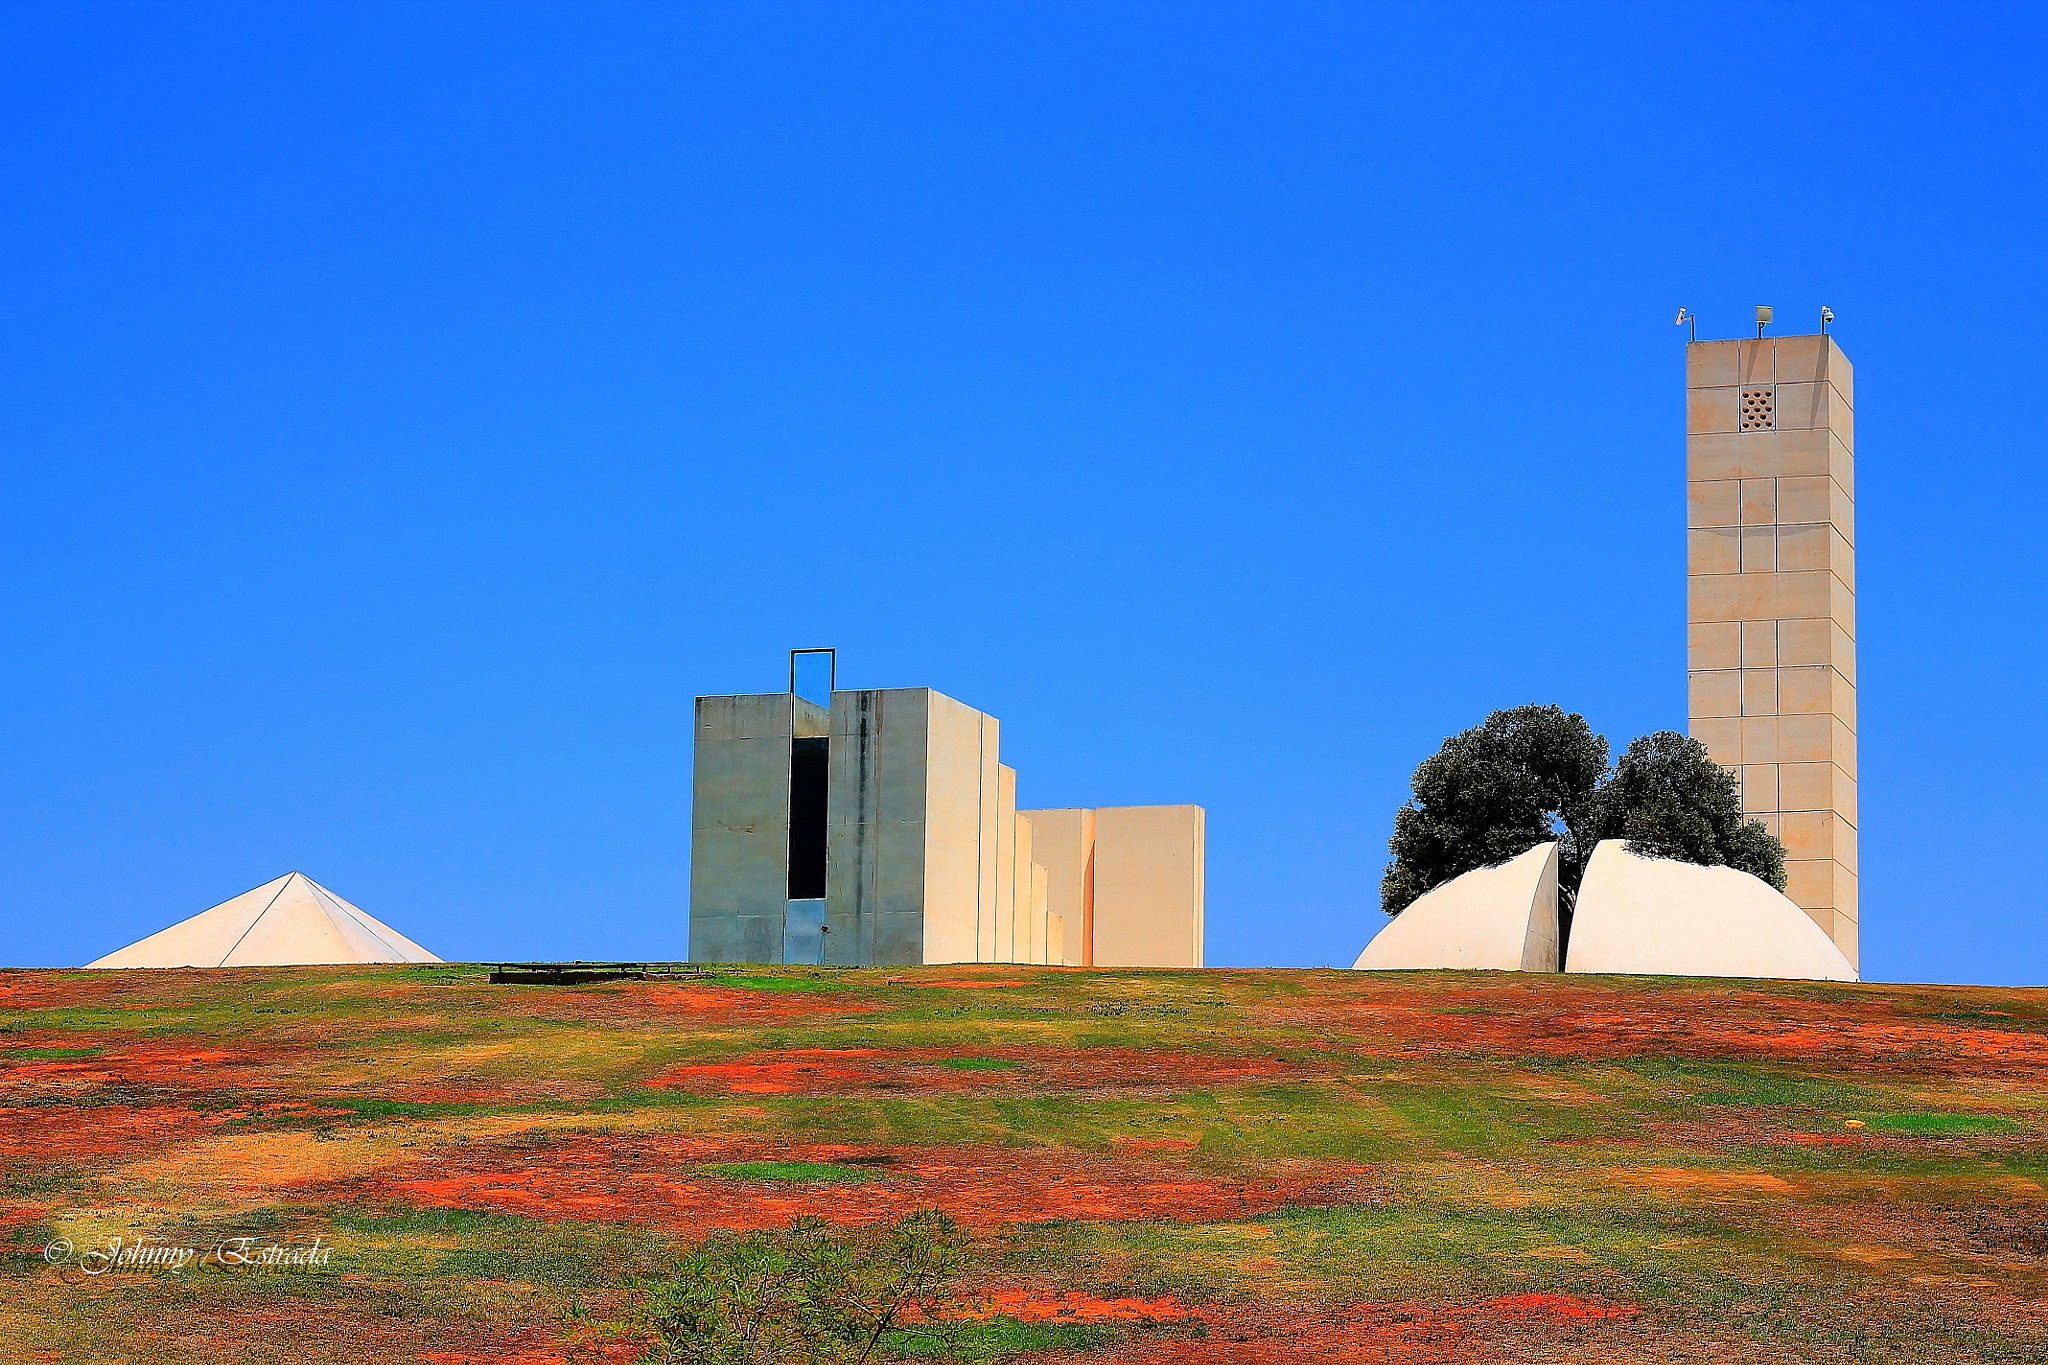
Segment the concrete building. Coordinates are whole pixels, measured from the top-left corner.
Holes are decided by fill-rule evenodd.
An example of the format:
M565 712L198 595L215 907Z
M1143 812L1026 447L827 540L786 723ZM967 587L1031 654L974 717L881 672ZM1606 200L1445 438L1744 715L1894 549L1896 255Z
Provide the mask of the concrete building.
M1776 833L1787 848L1788 893L1853 964L1859 960L1853 380L1851 367L1830 336L1808 336L1693 342L1687 349L1689 718L1691 734L1740 777L1744 809Z
M999 761L1000 722L929 688L829 691L829 707L791 693L701 697L696 702L690 927L691 960L852 966L966 962L1179 967L1203 965L1204 812L1196 805L1037 812L1016 809L1016 773Z

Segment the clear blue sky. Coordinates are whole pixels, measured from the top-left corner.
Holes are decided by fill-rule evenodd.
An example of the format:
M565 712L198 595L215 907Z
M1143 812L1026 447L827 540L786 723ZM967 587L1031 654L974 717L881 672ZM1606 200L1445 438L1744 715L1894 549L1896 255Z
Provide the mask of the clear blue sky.
M690 699L783 686L789 646L837 645L843 686L930 685L998 716L1026 805L1200 802L1210 810L1209 957L1216 964L1347 964L1372 931L1390 818L1415 762L1494 706L1557 700L1618 741L1684 720L1682 304L1725 337L1770 302L1789 333L1831 304L1858 379L1864 969L1871 978L2039 983L2048 973L2042 816L2044 401L2044 24L2037 7L873 6L293 5L0 8L0 962L75 964L297 867L449 957L681 955L686 945Z

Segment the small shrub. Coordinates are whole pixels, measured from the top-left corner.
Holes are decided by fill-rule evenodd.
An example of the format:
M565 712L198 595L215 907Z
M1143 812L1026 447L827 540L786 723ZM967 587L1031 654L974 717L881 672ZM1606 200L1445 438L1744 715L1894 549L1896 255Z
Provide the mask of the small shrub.
M671 1273L644 1282L645 1299L640 1325L666 1365L852 1365L914 1352L928 1359L957 1359L952 1347L961 1325L942 1321L967 1251L964 1234L951 1216L925 1208L883 1228L840 1234L819 1219L801 1219L785 1231L714 1235L679 1260Z

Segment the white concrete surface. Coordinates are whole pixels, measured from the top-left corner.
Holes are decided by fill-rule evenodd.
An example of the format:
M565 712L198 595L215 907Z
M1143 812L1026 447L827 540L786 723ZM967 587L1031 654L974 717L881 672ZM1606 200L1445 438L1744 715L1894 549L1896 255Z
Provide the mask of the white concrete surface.
M1558 971L1557 843L1546 841L1499 865L1471 870L1426 893L1386 924L1360 954L1353 967L1358 970L1467 969Z
M1857 981L1859 974L1831 937L1798 905L1753 875L1725 867L1704 867L1674 860L1646 858L1629 852L1621 840L1600 842L1584 875L1566 955L1568 972L1836 980Z
M409 962L430 964L442 960L296 870L86 965L91 968L225 967Z

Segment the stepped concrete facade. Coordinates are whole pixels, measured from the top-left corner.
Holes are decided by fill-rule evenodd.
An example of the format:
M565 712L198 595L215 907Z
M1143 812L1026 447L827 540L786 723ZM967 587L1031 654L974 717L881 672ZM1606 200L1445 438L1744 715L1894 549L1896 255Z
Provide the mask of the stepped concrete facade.
M1744 809L1778 836L1787 848L1788 893L1854 965L1859 948L1853 371L1838 346L1826 335L1695 342L1687 347L1689 732L1740 777Z
M1197 806L1018 811L1015 771L999 761L1000 721L929 688L831 691L829 706L789 693L699 697L696 704L689 955L693 961L860 966L982 962L1055 965L1202 966L1205 813Z
M1069 948L1077 963L1107 967L1200 967L1204 965L1205 864L1206 812L1198 805L1047 809L1022 812L1033 828L1035 854L1047 873L1049 910L1079 941Z

